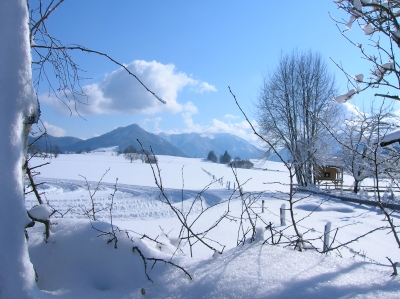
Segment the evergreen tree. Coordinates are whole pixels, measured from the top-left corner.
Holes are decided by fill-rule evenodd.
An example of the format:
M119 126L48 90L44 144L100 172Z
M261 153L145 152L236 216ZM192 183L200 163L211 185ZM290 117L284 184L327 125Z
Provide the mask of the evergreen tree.
M217 157L214 152L215 151L210 151L207 157L207 160L209 160L215 163L216 163L218 159L217 158Z
M58 145L56 145L52 147L52 153L53 153L55 158L59 157L58 156L61 152L61 151Z
M231 159L231 157L226 150L224 154L220 156L220 162L221 164L225 164L230 163Z

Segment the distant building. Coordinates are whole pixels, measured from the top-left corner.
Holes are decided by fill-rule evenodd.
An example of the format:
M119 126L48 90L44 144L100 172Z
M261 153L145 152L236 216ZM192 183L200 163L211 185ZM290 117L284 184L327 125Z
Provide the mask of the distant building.
M328 182L329 181L333 183L335 187L335 189L339 189L339 185L342 189L343 185L343 167L339 162L334 159L323 164L317 165L315 169L315 180L318 185L319 185L324 182Z

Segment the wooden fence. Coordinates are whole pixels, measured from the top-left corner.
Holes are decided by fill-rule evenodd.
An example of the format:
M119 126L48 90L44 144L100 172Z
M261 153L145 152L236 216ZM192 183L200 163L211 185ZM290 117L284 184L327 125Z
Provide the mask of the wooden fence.
M328 182L324 182L319 185L319 186L321 190L326 190L330 189L335 190L342 190L346 192L353 192L355 186L351 185L342 185L342 187L336 187L334 183ZM395 193L400 193L400 187L399 187L395 185L391 187L384 186L380 185L378 190L382 193L389 192L387 191L391 190ZM374 193L378 189L374 186L365 186L363 185L358 188L369 193L371 192Z

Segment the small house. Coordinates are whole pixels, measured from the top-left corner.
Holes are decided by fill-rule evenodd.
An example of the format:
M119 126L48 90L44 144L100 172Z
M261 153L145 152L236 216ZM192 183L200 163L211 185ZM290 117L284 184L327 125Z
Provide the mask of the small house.
M336 165L327 165L323 166L317 165L316 167L315 176L315 180L318 185L325 182L326 186L328 182L334 183L335 189L339 189L339 185L341 188L343 185L343 167Z

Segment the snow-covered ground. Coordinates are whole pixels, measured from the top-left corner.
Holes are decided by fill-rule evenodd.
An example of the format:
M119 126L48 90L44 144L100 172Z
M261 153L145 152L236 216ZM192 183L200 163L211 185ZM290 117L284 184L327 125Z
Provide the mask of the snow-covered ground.
M237 246L242 202L237 191L232 190L235 177L230 167L198 159L164 156L158 156L163 186L166 194L175 209L189 214L187 218L193 232L201 232L209 228L225 214L229 215L203 237L207 244L224 253L218 254L198 241L191 247L185 239L178 247L177 239L181 228L179 220L160 195L150 165L137 161L132 163L109 151L86 154L61 155L40 169L36 182L43 182L39 189L45 192L44 198L57 211L52 217L52 231L47 243L43 239L43 226L38 224L28 230L30 255L38 276L39 298L176 298L400 298L400 278L390 276L393 270L386 257L400 262L400 255L393 236L386 230L379 230L328 254L321 254L314 251L298 252L291 247L263 245L264 239L269 237L269 232L264 232L266 224L272 223L272 227L286 235L294 235L288 211L286 215L286 226L280 226L279 212L287 193L288 173L281 163L273 162L257 162L254 170L238 169L237 175L246 197L251 194L253 212L258 215L256 241ZM321 251L324 226L329 220L332 224L331 238L336 234L333 246L342 244L385 224L378 208L345 202L323 195L296 193L296 199L301 199L295 206L295 218L299 220L298 228L311 243ZM84 212L91 209L90 193L108 168L99 189L93 197L98 221L89 221ZM148 258L161 259L183 267L187 273L172 265L158 262L153 266L154 260L147 260L147 273L152 282L147 277L141 255ZM27 196L26 204L29 209L38 203L32 193ZM31 166L45 162L36 158L31 160ZM396 224L400 221L398 214L392 214ZM247 219L243 223L244 231L250 226ZM89 193L85 177L92 187ZM223 181L211 183L214 177ZM351 178L347 177L345 184L351 184ZM111 222L121 230L112 229ZM265 203L264 213L261 208L263 199ZM117 192L113 195L117 177ZM232 189L226 188L229 180ZM112 219L109 213L112 202Z

